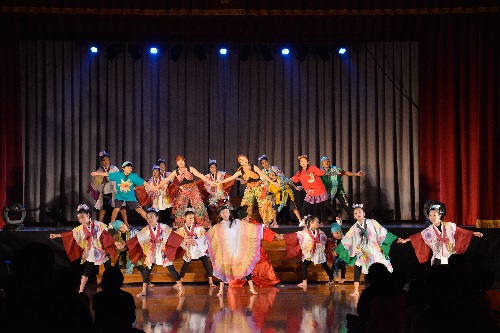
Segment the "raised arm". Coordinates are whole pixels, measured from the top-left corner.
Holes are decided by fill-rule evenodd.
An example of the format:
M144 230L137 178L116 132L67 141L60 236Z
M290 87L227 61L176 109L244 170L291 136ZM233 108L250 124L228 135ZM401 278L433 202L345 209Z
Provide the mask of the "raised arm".
M356 172L355 173L350 171L344 170L345 175L348 176L357 176L361 177L365 176L366 173L364 171L360 171Z
M254 172L255 171L256 171L262 179L263 179L279 188L280 186L280 184L271 180L266 174L262 172L259 168L255 168Z
M91 172L91 176L100 176L107 177L109 173L108 172L104 172L94 171L95 172Z
M235 179L238 177L242 176L241 171L237 171L236 173L229 177L224 179L224 180L218 182L218 184L221 184L226 183Z
M167 177L160 181L160 182L157 187L159 187L165 184L167 184L176 176L176 172L174 169L174 171L170 173Z

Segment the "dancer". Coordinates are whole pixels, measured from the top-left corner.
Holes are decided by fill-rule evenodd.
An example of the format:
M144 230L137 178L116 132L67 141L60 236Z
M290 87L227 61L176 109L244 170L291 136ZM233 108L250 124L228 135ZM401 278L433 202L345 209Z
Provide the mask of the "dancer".
M192 260L201 260L207 275L209 281L209 285L211 288L216 286L213 282L212 266L205 252L200 250L196 240L203 237L205 234L205 229L195 223L195 210L189 207L184 214L184 225L175 231L175 232L184 238L184 246L186 250L183 257L184 262L181 269L180 274L181 281L184 276Z
M119 220L116 220L108 226L108 230L113 229L116 231L113 237L117 243L118 242L124 246L118 250L117 258L114 265L124 269L124 274L132 274L134 266L130 260L129 254L125 245L127 241L133 237L138 234L139 230L130 228L123 222ZM141 260L135 264L138 266L142 265Z
M90 214L90 209L86 204L82 204L77 207L77 217L80 225L71 231L60 234L49 234L50 239L61 238L70 261L74 261L81 257L81 262L84 266L84 270L81 279L79 290L80 294L83 292L89 277L92 273L94 266L104 264L106 268L111 266L108 255L114 260L116 256L116 248L121 249L122 245L114 240L107 230L107 225L101 222L91 219Z
M167 167L166 162L164 159L158 159L157 164L160 169L160 177L162 178L166 178L172 173L166 170Z
M105 214L108 209L113 209L116 192L116 181L109 181L109 178L104 176L94 176L87 192L92 192L92 196L95 200L95 204L94 207L99 210L98 221L104 221ZM104 172L113 173L120 172L118 168L110 163L109 155L106 151L102 151L98 154L101 160L101 166L96 172ZM125 224L128 226L127 214L125 207L122 206L120 210L121 215Z
M258 168L256 166L249 164L248 159L245 155L239 155L238 160L240 166L234 175L219 182L219 184L230 182L238 177L242 177L246 181L246 186L242 201L241 202L241 206L247 206L248 215L251 215L253 210L253 205L257 202L263 223L268 224L273 223L273 219L274 213L272 209L271 201L267 198L266 187L261 178L270 183L274 183L279 188L279 183L273 181Z
M122 162L122 172L116 172L112 173L106 172L92 172L91 176L99 176L108 177L110 181L114 181L118 183L118 191L115 197L115 202L114 200L115 207L113 210L111 218L111 223L115 221L118 213L124 202L129 208L135 210L146 220L146 213L138 203L135 192L135 187L144 185L149 188L149 185L136 174L132 172L133 168L133 164L129 161Z
M266 173L267 174L271 171L275 172L278 177L284 176L284 174L278 166L271 166L269 162L268 158L266 154L262 154L258 159L262 167L262 172Z
M187 165L184 156L178 155L176 158L177 169L160 182L158 186L153 186L152 189L157 191L157 188L173 180L173 187L169 186L169 190L173 203L173 212L175 215L175 226L180 227L184 221L183 216L190 203L196 212L196 222L204 227L209 227L211 224L198 187L194 177L195 176L212 185L216 184L192 167Z
M286 246L287 254L289 258L296 257L300 252L302 255L302 282L297 286L307 288L307 269L310 263L320 264L329 277L329 282L326 284L330 286L334 284L334 276L326 261L326 257L325 246L327 239L326 235L319 229L320 223L318 218L309 215L304 218L306 225L306 229L293 233L284 235Z
M299 221L301 220L300 214L295 205L295 201L293 192L290 186L295 186L290 180L283 176L282 178L278 178L276 173L274 171L270 171L267 174L271 180L278 183L281 187L277 187L272 183L269 185L268 192L272 193L275 198L274 200L275 204L273 208L275 212L280 213L285 206L288 206L290 211L291 209Z
M394 271L388 257L391 244L398 238L383 227L375 219L366 219L362 204L353 204L353 212L356 222L345 235L337 246L336 251L340 259L345 261L347 265L354 265L354 291L349 295L354 296L359 295L359 285L361 272L366 275L371 264L377 262L385 265L390 272Z
M348 171L336 166L331 166L330 160L327 156L323 156L320 161L321 169L325 171L325 174L321 178L324 185L329 196L331 202L335 207L335 199L338 200L341 206L346 212L351 220L353 219L352 209L349 205L349 202L343 186L342 180L342 176L355 176L364 177L366 173L363 171L354 172ZM340 211L335 215L340 218Z
M158 211L160 216L164 216L164 211L172 207L172 204L168 195L167 186L165 185L159 186L159 184L162 180L160 167L155 164L152 168L152 176L147 182L152 186L158 186L158 190L152 190L148 191L148 195L152 198L152 203L151 207Z
M322 181L321 181L320 177L324 175L324 170L321 170L314 166L309 166L309 159L307 155L298 156L300 167L299 171L291 178L293 182L297 183L300 182L306 193L302 208L302 216L310 215L311 211L316 216L320 216L322 210L322 206L326 205L329 210L333 213L335 213L335 208L328 199L328 195ZM299 226L304 226L304 222L303 220Z
M430 207L426 217L430 220L432 224L421 232L413 235L405 239L398 238L398 243L405 243L410 241L415 251L419 263L424 263L431 260L431 266L448 264L448 260L450 256L456 253L460 254L465 252L468 247L473 236L479 237L483 237L482 232L474 232L461 228L457 227L455 223L441 221L445 214L445 205L441 203Z
M179 297L184 295L184 290L180 276L173 266L173 261L177 258L182 256L183 250L181 246L183 242L183 238L177 234L166 224L158 223L158 212L150 207L147 214L148 225L141 230L138 234L126 242L130 257L131 262L135 263L142 258L144 261L144 266L139 266L143 277L142 291L136 297L143 297L147 296L148 286L150 282L150 275L153 265L159 265L166 267L176 282Z
M224 283L240 279L245 277L249 284L251 294L257 294L252 279L252 272L260 258L260 248L263 235L263 226L234 219L230 216L230 212L227 206L220 206L219 211L221 221L206 232L204 239L198 239L197 242L203 252L202 243L207 248L212 261L214 276L221 280L218 296L222 298L224 291Z
M261 287L270 286L274 286L280 282L275 273L270 259L264 249L261 241L260 252L260 258L252 272L252 280L255 286ZM237 219L243 222L247 222L259 225L260 223L249 217L245 206L239 206L235 211ZM275 237L279 237L275 232L264 226L263 233L263 237L262 239L269 243L272 242ZM242 286L246 283L246 279L239 279L241 280L230 281L229 286Z
M230 176L223 171L217 171L217 161L215 160L209 159L209 173L205 176L216 184L212 185L208 183L205 183L205 188L209 195L208 202L208 207L211 213L211 218L214 214L217 219L218 217L218 210L220 206L225 205L231 207L230 199L229 194L233 185L234 185L234 180L224 184L224 186L216 183Z
M335 250L341 241L343 236L340 224L334 221L331 226L331 232L333 236L333 240L328 238L326 246L327 260L332 263L331 269L336 277L338 276L338 272L340 269L340 278L336 281L340 284L343 284L345 282L346 270L346 264L344 260L340 259L336 251Z

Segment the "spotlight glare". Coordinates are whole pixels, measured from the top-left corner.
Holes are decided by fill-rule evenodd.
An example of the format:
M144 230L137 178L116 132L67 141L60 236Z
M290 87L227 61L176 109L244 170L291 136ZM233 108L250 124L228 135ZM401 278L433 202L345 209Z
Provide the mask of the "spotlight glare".
M90 49L91 52L94 53L98 53L98 48L96 46L92 46Z
M283 48L281 52L283 56L284 55L288 55L290 52L291 51L287 48Z
M151 47L150 49L150 53L153 54L157 54L158 53L158 49L155 47Z
M339 47L338 53L342 55L346 53L347 49L346 51L346 48L342 47L340 49Z
M225 48L221 48L219 51L220 54L222 55L226 55L228 52L229 51Z

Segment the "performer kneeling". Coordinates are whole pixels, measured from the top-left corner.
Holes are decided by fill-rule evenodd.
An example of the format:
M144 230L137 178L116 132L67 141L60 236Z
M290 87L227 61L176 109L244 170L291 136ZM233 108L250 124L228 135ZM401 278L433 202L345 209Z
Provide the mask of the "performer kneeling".
M297 286L302 287L307 287L307 269L310 263L321 264L329 279L328 285L332 285L334 282L334 275L327 263L325 248L327 237L319 228L320 223L318 218L310 215L307 215L304 219L306 226L304 230L293 233L284 235L288 257L296 257L301 251L302 255L302 277L303 281Z
M71 231L60 234L50 234L50 239L62 238L63 244L70 261L74 261L81 257L81 262L84 266L84 271L82 275L79 290L80 294L84 289L89 277L92 273L94 266L104 264L106 268L111 266L107 253L111 256L112 260L115 260L116 254L116 246L120 249L123 247L120 243L116 242L112 236L107 231L107 225L99 221L96 221L90 218L90 208L84 204L80 204L77 209L77 219L82 224Z
M183 242L183 238L177 234L166 224L158 223L158 212L153 209L149 209L146 216L148 225L141 230L138 234L125 243L129 250L130 259L132 263L136 263L139 259L144 258L144 265L140 267L141 273L143 277L143 282L142 291L136 297L143 297L147 295L147 288L150 281L149 276L154 265L161 265L169 270L169 272L175 280L178 291L178 296L184 296L184 289L179 274L175 269L172 261L182 256L184 249L180 246Z
M184 244L186 251L183 257L184 261L180 273L180 278L183 278L192 260L201 260L206 272L209 281L209 285L211 288L216 286L213 282L213 274L211 265L205 251L200 250L196 240L202 238L205 234L205 229L195 223L195 210L189 207L184 214L184 225L175 231L175 232L184 238Z

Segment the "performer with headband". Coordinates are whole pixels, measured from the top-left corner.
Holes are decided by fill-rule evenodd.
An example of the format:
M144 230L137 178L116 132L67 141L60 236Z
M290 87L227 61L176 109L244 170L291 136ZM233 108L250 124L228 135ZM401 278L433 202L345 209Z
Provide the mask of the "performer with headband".
M223 171L219 171L217 168L217 161L215 160L209 159L209 173L204 176L216 184L205 183L205 188L209 195L208 200L208 207L211 213L212 220L214 221L218 220L218 210L220 206L225 205L231 207L230 199L229 194L233 185L234 185L234 180L224 184L224 186L216 183L229 177L230 176Z
M159 216L166 220L161 222L168 222L169 218L169 214L165 214L165 211L172 207L172 204L168 195L167 186L166 184L159 186L159 185L162 180L160 167L157 165L152 166L152 176L147 182L152 186L158 186L158 190L152 190L148 191L148 195L151 197L152 201L151 207L155 209L159 212Z

